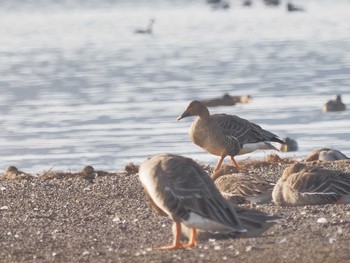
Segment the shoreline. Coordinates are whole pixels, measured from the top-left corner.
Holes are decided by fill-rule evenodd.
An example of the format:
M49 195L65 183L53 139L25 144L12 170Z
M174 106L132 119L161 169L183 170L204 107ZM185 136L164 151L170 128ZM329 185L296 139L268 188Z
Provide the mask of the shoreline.
M350 258L349 240L350 236L350 205L305 206L301 207L280 207L273 204L259 205L244 205L283 217L285 221L275 225L260 237L216 240L212 239L200 241L196 247L192 249L169 251L156 251L157 246L169 244L172 239L171 222L169 218L160 216L155 213L146 199L137 174L137 165L131 163L125 171L116 173L106 173L93 177L76 173L46 174L46 178L41 178L0 180L0 213L2 220L0 227L2 235L0 239L0 262L179 262L206 262L235 260L243 262L348 262ZM240 162L243 172L257 174L265 179L276 181L292 159L281 160L250 161ZM321 165L330 169L339 169L350 172L350 161L336 161L334 162L311 162L316 165ZM213 167L205 165L206 171L211 171Z

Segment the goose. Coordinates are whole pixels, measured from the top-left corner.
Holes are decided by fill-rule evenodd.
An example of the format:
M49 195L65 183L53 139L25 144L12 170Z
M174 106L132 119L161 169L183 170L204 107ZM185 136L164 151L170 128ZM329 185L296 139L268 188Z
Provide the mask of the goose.
M245 208L235 207L226 201L214 184L212 180L202 167L193 160L183 156L165 153L153 156L142 163L139 170L139 178L144 188L146 196L159 215L168 216L174 221L174 237L172 245L159 247L160 250L169 249L180 249L194 247L197 242L197 232L207 232L225 234L244 234L250 231L252 233L260 233L267 229L279 219L279 217L268 215L262 212ZM190 237L188 243L182 245L181 240L182 227L186 227L190 232Z
M189 135L191 140L206 151L212 154L220 157L214 170L214 172L220 169L222 163L226 156L230 156L235 167L240 168L234 157L238 155L241 155L252 152L258 149L268 149L279 150L269 142L277 142L282 144L286 143L276 135L247 120L234 115L218 114L210 115L208 108L201 102L195 100L190 102L187 108L177 119L178 120L191 116L198 116L196 120L191 124Z
M319 148L321 149L316 149L311 152L306 158L305 160L308 161L318 161L316 160L323 161L331 161L342 160L346 160L350 159L350 158L338 150L329 148Z
M274 203L281 206L291 206L314 205L330 204L335 203L350 203L350 173L347 173L340 171L331 170L316 166L308 166L305 164L299 162L294 164L293 164L285 169L281 178L277 182L272 193Z
M225 199L229 201L234 204L244 204L248 203L257 204L264 204L272 202L272 192L276 183L269 181L260 178L258 175L254 175L242 173L223 173L221 168L220 170L212 175L212 179L214 183Z

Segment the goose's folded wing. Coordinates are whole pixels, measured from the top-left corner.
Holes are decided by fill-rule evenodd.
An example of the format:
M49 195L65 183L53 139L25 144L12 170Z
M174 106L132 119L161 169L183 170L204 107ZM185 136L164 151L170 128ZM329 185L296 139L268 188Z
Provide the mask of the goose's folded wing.
M193 213L202 217L232 228L232 230L240 231L243 230L239 220L234 209L222 196L213 183L211 179L201 168L198 164L193 164L182 170L181 176L176 177L164 184L163 191L164 200L165 204L172 213L174 217L183 220L187 220L192 212Z
M325 170L319 169L320 170L304 173L301 179L297 176L301 174L293 174L290 179L291 185L293 189L301 194L310 198L320 198L334 202L339 199L340 196L350 194L350 174L342 173L334 171Z

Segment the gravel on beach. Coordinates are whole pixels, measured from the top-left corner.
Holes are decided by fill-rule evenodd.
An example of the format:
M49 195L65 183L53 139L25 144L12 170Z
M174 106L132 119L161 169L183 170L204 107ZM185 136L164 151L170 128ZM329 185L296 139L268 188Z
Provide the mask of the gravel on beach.
M25 176L21 178L0 178L0 262L226 262L350 262L350 205L334 205L291 207L279 207L273 204L247 206L283 217L284 221L275 225L259 238L213 239L199 241L195 248L182 250L160 251L155 248L172 243L172 221L167 217L160 216L155 213L146 199L137 172L137 165L129 164L125 171L116 173L94 172L85 174L81 173L48 172L35 176ZM258 161L240 161L243 172L256 174L266 179L275 181L281 176L283 171L293 160L278 160ZM350 161L337 161L335 162L314 162L313 164L344 171L350 172ZM212 167L205 167L210 171Z

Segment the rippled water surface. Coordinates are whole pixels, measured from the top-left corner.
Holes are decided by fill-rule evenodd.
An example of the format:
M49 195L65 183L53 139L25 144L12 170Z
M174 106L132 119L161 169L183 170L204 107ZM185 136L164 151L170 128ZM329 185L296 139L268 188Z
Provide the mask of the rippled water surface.
M269 8L259 5L249 8L235 6L226 12L213 11L201 1L166 3L154 1L140 5L135 2L79 7L79 3L73 8L55 7L54 2L38 9L9 1L4 3L0 13L0 108L1 112L0 147L0 170L11 164L29 172L39 172L52 168L56 170L77 170L88 164L102 170L121 170L128 161L139 163L152 154L163 152L179 153L213 164L218 158L205 153L188 139L188 129L193 118L175 121L191 100L216 97L228 92L232 95L252 95L253 99L250 103L229 107L212 108L210 112L235 114L250 120L283 137L288 136L298 140L300 151L281 155L303 157L313 149L319 147L334 147L350 155L350 110L339 113L322 113L322 104L342 93L344 102L350 102L350 5L348 1L301 1L307 12L289 14L282 8ZM136 28L144 28L150 18L155 18L154 35L141 35L133 33ZM264 151L236 158L261 158L270 152Z

